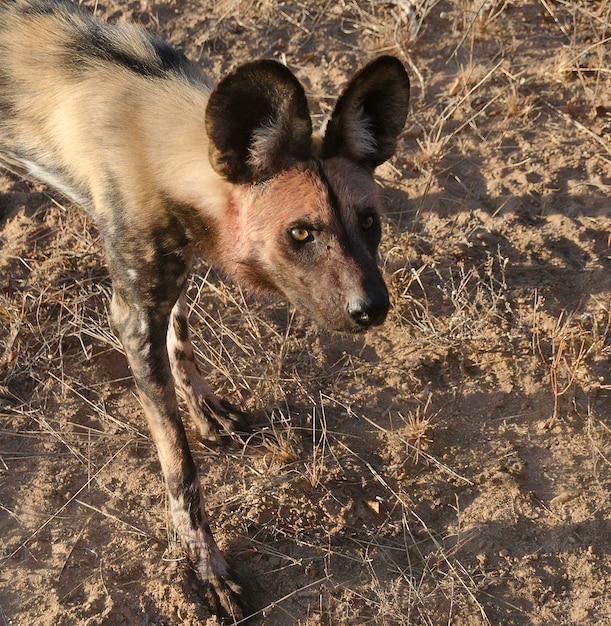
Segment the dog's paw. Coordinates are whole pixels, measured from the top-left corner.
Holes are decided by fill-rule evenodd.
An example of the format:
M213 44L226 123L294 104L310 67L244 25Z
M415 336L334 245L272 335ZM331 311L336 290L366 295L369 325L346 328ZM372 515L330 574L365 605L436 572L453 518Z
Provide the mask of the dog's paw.
M220 619L222 624L228 626L238 623L246 623L247 618L251 615L251 606L244 588L238 580L233 572L228 571L227 575L208 577L200 583L202 600L208 606L212 613Z
M230 403L212 394L208 394L198 402L196 415L191 415L202 439L219 443L228 443L232 441L239 444L245 444L251 432L251 425L248 415Z

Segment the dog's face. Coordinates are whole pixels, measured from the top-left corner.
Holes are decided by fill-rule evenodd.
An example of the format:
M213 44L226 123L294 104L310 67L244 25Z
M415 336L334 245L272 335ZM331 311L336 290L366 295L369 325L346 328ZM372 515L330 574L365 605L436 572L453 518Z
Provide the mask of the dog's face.
M339 157L321 161L310 161L296 166L249 190L241 206L242 226L232 251L238 261L236 268L238 281L256 289L278 292L325 327L342 332L357 332L383 322L389 307L388 292L376 262L376 255L381 233L376 187L370 171L343 158Z
M373 176L374 168L393 154L397 138L406 118L410 86L402 65L393 57L382 57L359 71L339 99L319 148L312 147L311 124L303 89L286 67L267 61L245 65L221 82L211 97L207 112L207 129L211 144L211 164L233 187L233 201L223 218L222 266L240 283L259 290L278 292L325 327L342 332L358 332L383 322L389 307L388 291L375 261L381 234L378 194Z

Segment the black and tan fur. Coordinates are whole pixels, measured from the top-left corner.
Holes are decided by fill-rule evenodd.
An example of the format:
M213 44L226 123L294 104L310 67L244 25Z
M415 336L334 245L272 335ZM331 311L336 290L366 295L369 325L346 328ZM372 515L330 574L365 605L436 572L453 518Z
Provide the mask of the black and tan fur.
M184 289L194 254L201 254L229 278L256 290L279 294L329 328L353 333L383 322L389 305L387 290L375 261L381 231L373 169L392 155L407 112L410 86L402 64L393 57L379 57L357 74L340 97L323 137L314 141L304 88L287 68L273 61L257 61L239 67L213 89L194 64L159 40L135 26L106 24L65 0L0 0L0 157L8 168L49 184L86 209L96 220L103 240L113 285L111 323L125 348L167 483L172 520L189 551L213 611L236 619L247 614L243 593L211 536L197 473L178 408L175 385L187 400L191 420L203 436L247 430L245 414L213 394L198 370L189 335Z

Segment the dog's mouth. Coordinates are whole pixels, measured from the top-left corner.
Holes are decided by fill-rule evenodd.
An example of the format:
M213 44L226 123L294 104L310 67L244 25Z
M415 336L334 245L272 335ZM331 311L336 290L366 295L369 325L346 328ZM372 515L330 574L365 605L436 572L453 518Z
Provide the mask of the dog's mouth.
M390 304L387 299L386 303L381 303L375 307L359 307L347 305L344 310L339 310L337 316L330 316L328 311L321 312L316 310L309 306L303 307L307 309L307 313L318 325L327 330L344 334L362 334L373 328L381 326L386 319L390 306Z
M323 289L320 284L313 284L303 285L299 291L292 289L276 289L300 312L314 321L321 327L330 331L347 334L359 334L382 325L386 319L390 308L390 301L388 291L384 282L380 280L371 285L366 290L357 285L347 293L342 293L331 288Z

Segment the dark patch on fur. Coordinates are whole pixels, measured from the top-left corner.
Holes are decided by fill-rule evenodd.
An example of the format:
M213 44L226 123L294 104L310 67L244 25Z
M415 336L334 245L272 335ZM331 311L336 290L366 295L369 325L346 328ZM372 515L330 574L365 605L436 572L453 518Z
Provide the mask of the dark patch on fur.
M315 171L317 176L322 182L327 192L328 199L333 212L339 218L341 218L341 206L337 195L326 175L320 161L315 161Z
M77 70L84 70L82 63L92 59L100 60L124 67L135 73L148 77L161 77L165 71L160 64L154 64L153 60L139 57L132 51L120 47L119 43L112 38L112 26L92 22L91 27L86 31L76 35L70 45L67 46L68 54L66 63L71 65Z
M133 37L137 37L149 50L149 56L142 55L139 51L132 49L125 42L118 38L115 31L119 31L120 27L95 20L89 16L80 14L82 17L81 28L77 30L71 43L67 48L69 54L65 60L66 65L70 65L77 71L83 71L83 63L94 59L121 66L135 73L148 78L161 78L168 72L179 73L182 69L186 75L192 70L190 61L183 55L161 40L143 31L132 33Z
M19 6L19 11L25 15L56 15L58 11L58 5L48 2L40 1L42 2L36 2L30 1L29 5L23 5ZM78 12L74 6L67 3L62 5L62 9L66 15L74 14ZM17 5L17 2L14 1L9 3L3 3L6 4L10 4Z
M183 499L184 503L183 510L188 511L192 528L202 528L206 534L211 535L211 531L207 522L203 518L200 503L200 493L199 489L192 489L197 477L196 469L189 451L187 447L188 456L182 458L188 465L182 468L181 474L168 476L167 483L169 493L177 500Z
M177 361L181 361L190 360L184 350L175 350L174 355L174 356Z
M189 339L189 330L188 323L187 319L180 315L176 315L173 319L174 330L178 341L183 342L187 342Z
M191 240L177 215L168 214L169 207L163 203L159 210L159 222L156 226L138 228L127 213L126 202L117 186L109 183L104 202L113 209L110 217L99 221L100 232L109 252L108 258L112 281L131 293L131 299L146 307L154 307L156 316L161 318L168 316L184 287L191 257ZM134 270L139 278L134 284L129 284L128 270Z
M163 41L153 37L151 39L151 43L159 60L161 68L166 71L175 71L183 68L185 64L191 64L184 55L179 52Z

